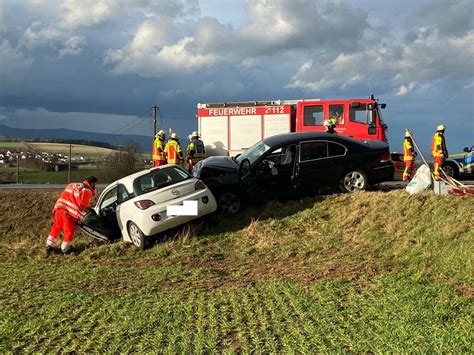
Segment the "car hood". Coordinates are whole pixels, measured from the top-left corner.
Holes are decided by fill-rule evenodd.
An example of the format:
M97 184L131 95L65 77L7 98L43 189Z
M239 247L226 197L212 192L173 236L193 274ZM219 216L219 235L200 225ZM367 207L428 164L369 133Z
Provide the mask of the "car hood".
M210 168L217 168L221 170L234 171L239 169L239 165L233 158L226 156L215 156L202 160L200 163L202 169L203 167Z

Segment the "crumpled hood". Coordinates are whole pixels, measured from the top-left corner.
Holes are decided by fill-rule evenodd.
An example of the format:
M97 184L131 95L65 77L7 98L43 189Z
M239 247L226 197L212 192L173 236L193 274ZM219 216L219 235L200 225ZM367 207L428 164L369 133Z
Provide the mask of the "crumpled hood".
M205 159L200 162L201 164L201 168L206 167L217 168L225 170L234 171L239 169L239 164L234 160L230 157L226 156L213 156Z

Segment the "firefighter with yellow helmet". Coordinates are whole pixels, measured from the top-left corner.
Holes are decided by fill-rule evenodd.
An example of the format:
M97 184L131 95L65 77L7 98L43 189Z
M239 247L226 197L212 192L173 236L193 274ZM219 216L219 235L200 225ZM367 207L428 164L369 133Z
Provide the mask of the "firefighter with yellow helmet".
M201 140L199 135L197 131L193 131L189 137L190 141L186 151L186 155L188 164L188 169L191 173L195 164L204 158L205 154L205 150L203 141Z
M161 130L155 135L155 139L153 145L153 151L152 155L153 161L153 166L155 167L167 164L167 161L165 151L165 145L166 147L165 141L166 133L162 130Z
M446 143L444 135L445 129L445 125L441 124L438 125L435 133L433 137L431 148L431 155L434 159L434 177L436 181L440 181L440 169L445 161L449 156L446 146Z
M409 129L405 133L405 138L403 143L404 157L403 157L405 165L405 169L403 175L403 182L407 182L411 180L413 176L415 171L415 167L414 160L417 155L414 149L414 146L412 138L412 133Z
M168 165L169 164L179 164L183 159L183 155L181 147L179 142L179 138L177 134L176 133L172 133L165 147L165 151L167 158Z

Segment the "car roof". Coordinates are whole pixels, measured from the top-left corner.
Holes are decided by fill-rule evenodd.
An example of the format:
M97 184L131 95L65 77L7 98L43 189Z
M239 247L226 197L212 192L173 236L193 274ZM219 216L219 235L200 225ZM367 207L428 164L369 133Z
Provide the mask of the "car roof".
M128 191L133 191L133 183L135 179L139 177L147 174L155 170L172 167L178 167L178 165L174 164L168 164L143 170L124 177L110 184L109 186L120 184L124 185Z
M354 139L354 138L323 132L318 132L312 131L310 132L298 132L281 134L273 136L268 137L263 140L266 145L272 146L277 146L281 144L292 143L296 143L301 141L310 140L330 140L338 142L346 142L360 145L364 146L368 146L368 142Z

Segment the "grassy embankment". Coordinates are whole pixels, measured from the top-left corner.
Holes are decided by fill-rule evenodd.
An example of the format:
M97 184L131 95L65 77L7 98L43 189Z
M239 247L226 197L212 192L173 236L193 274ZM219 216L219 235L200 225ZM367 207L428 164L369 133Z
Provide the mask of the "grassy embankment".
M474 236L471 227L473 199L429 194L410 197L402 191L361 193L312 198L286 203L271 203L264 207L252 208L234 218L223 220L217 229L179 237L158 244L142 253L130 244L93 245L87 237L79 236L75 243L76 253L67 257L57 254L46 257L42 252L44 239L48 232L52 205L59 191L0 191L0 351L106 351L115 352L167 350L171 352L196 351L313 351L473 352L474 278L473 264Z

